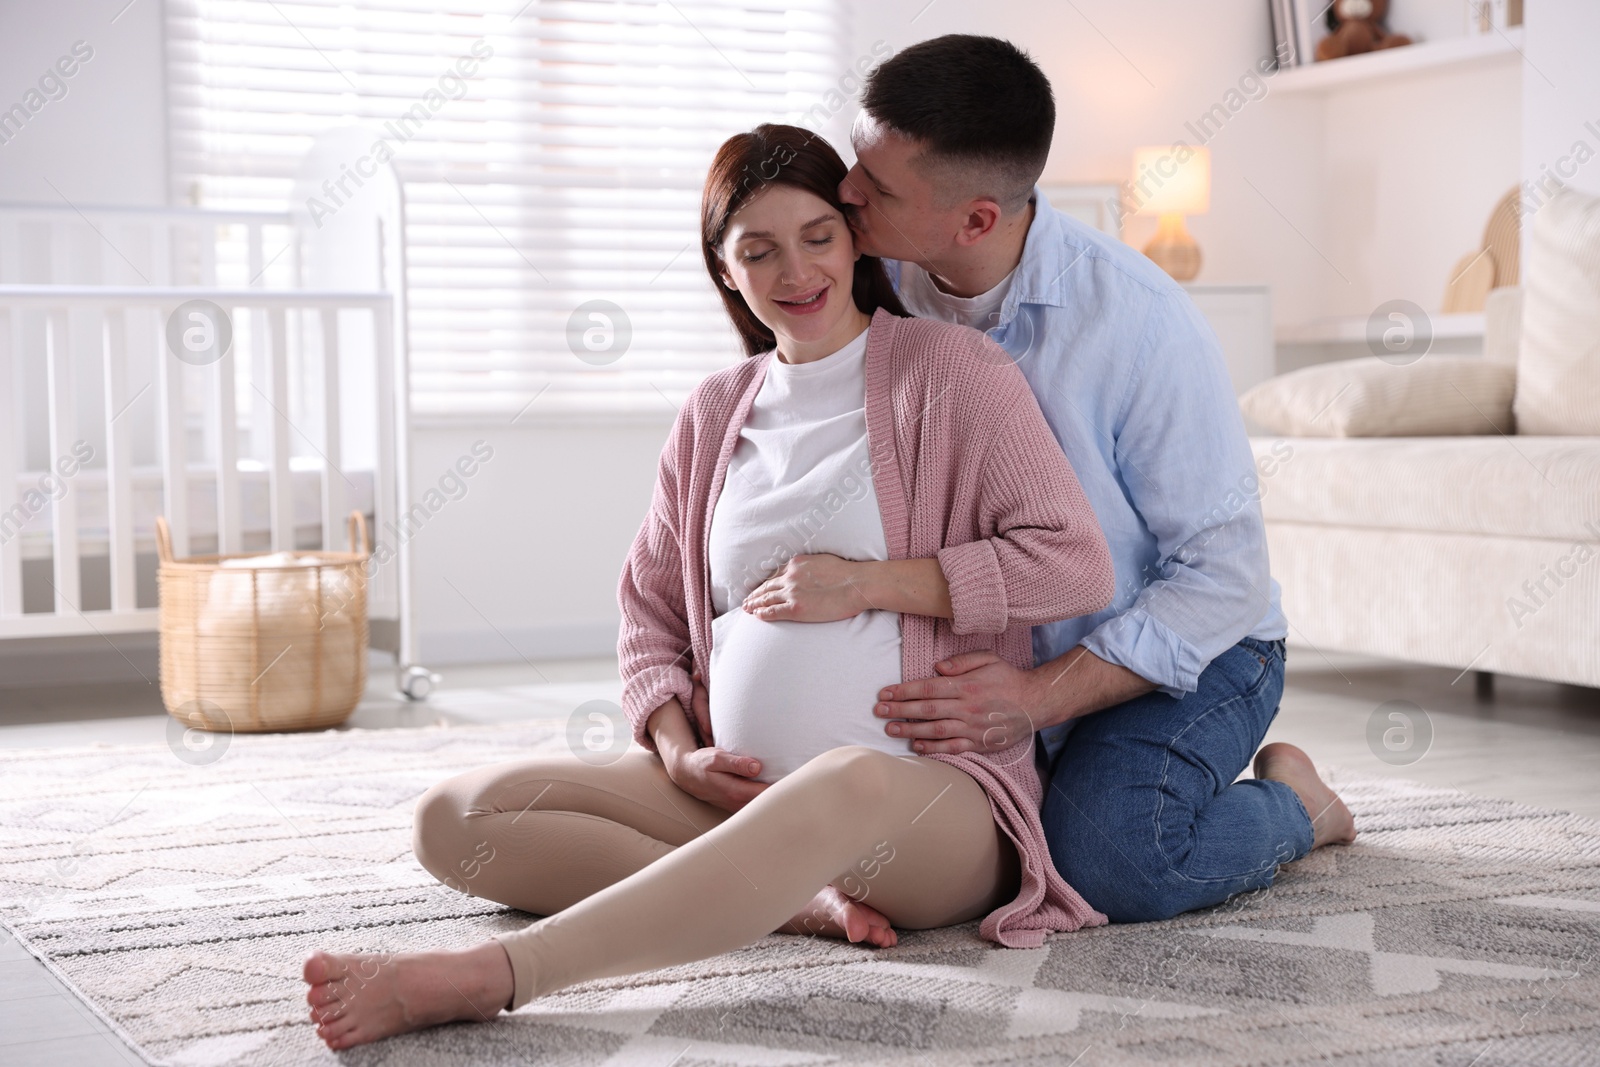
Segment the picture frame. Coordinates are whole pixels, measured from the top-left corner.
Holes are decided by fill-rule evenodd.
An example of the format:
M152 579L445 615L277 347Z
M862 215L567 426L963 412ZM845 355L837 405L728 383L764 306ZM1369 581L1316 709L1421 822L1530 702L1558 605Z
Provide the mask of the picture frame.
M1114 182L1080 183L1042 183L1038 186L1053 207L1096 229L1120 240L1122 235L1121 219L1123 190L1119 184Z

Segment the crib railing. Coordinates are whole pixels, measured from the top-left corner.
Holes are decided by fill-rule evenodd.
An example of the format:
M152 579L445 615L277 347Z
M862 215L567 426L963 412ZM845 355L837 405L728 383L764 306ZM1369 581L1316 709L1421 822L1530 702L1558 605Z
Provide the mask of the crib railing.
M216 515L213 550L341 548L355 485L344 468L348 459L370 471L375 530L393 530L399 515L398 425L405 413L395 390L403 365L395 357L393 298L389 293L214 288L0 285L0 638L147 631L155 629L155 608L136 597L138 555L131 486L135 445L154 457L174 550L180 556L196 550L191 541L190 483L198 467L214 480ZM78 502L71 477L85 465L104 466L108 604L84 610ZM392 537L393 557L375 560L368 598L372 618L398 620L400 664L415 663L405 539ZM172 347L169 321L181 305L207 300L233 325L248 317L250 330L233 329L232 347L218 358L185 359ZM21 530L47 510L50 527L50 604L24 611ZM264 543L247 546L240 515L241 422L248 422L256 454L242 461L251 472L264 467L269 504ZM320 546L296 543L292 467L320 471ZM24 424L42 417L48 423L43 464L26 462ZM129 379L130 349L145 352L143 385ZM141 407L154 441L137 442L131 413ZM19 477L38 472L41 488L18 493ZM17 383L42 377L44 389L24 390ZM30 397L42 400L42 411L29 411Z
M216 286L287 288L301 284L301 252L299 234L289 213L205 208L72 205L33 205L0 203L0 284Z

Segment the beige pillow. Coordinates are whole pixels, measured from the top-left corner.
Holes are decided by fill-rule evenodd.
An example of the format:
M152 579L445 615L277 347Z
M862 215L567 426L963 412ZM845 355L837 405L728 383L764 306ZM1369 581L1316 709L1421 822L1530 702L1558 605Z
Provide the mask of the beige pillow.
M1558 435L1600 435L1600 199L1567 189L1559 193L1535 213L1524 281L1523 334L1519 355L1515 410L1520 433Z
M1514 366L1474 358L1429 356L1409 365L1395 365L1375 356L1317 365L1271 379L1247 391L1239 400L1244 417L1270 434L1306 437L1342 437L1468 435L1512 432L1511 408L1517 371Z
M1485 328L1483 355L1484 360L1512 365L1517 364L1522 332L1522 313L1525 293L1521 287L1503 287L1491 290L1484 306Z

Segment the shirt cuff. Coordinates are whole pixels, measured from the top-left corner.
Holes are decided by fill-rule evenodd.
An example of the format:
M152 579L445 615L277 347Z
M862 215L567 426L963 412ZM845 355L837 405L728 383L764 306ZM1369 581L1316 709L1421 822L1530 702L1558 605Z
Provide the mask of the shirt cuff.
M1197 689L1199 677L1209 663L1194 646L1182 639L1169 627L1138 607L1134 608L1107 621L1082 640L1081 644L1092 653L1109 662L1119 665L1156 684L1159 691L1176 699Z
M1008 607L1003 576L997 555L989 540L983 539L942 549L936 556L948 584L952 610L952 631L958 635L981 633L999 634L1008 627Z

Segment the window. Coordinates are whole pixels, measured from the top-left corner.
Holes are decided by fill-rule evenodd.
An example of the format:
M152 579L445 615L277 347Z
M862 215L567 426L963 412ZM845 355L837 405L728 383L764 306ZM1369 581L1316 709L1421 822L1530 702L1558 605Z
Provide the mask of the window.
M739 358L737 344L704 271L698 243L698 193L712 153L725 136L765 120L818 124L840 109L840 76L848 73L840 0L495 1L437 7L422 0L167 0L171 165L174 200L218 207L285 208L299 164L317 133L360 123L389 145L406 192L413 409L421 416L514 416L532 400L542 409L593 412L675 404L706 373ZM623 316L581 306L608 300Z

